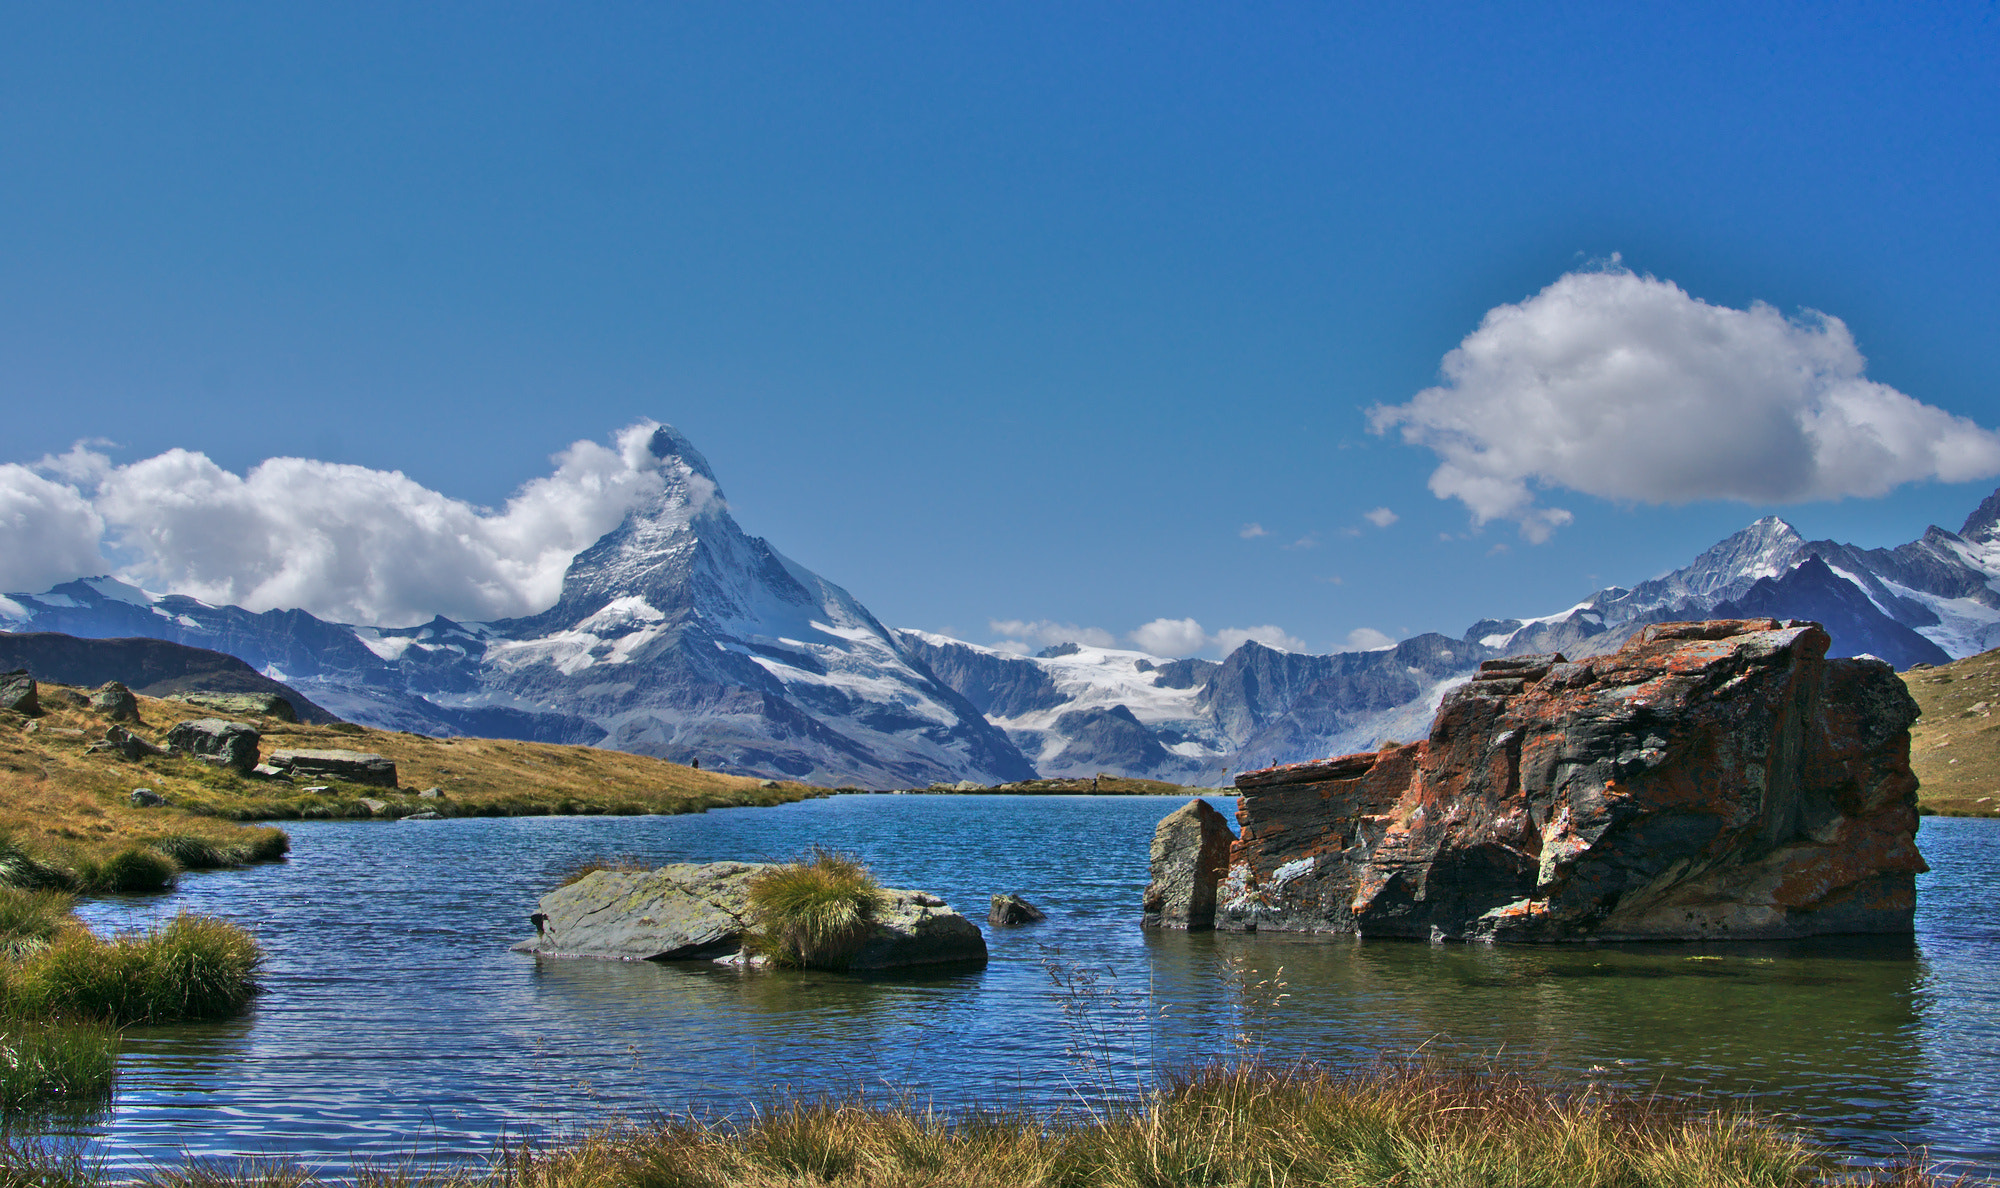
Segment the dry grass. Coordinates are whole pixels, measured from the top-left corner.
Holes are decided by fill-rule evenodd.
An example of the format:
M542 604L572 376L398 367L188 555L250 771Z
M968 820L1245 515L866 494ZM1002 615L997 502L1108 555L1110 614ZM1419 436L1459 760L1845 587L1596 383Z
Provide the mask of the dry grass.
M2000 708L2000 648L1935 668L1910 670L1901 675L1923 712L1912 732L1911 765L1920 779L1919 808L1921 812L1965 816L2000 816L2000 720L1993 711Z
M184 757L155 756L134 762L115 755L85 753L111 723L101 715L67 702L59 686L43 685L44 713L34 720L0 710L0 830L41 861L73 870L87 863L103 864L131 845L163 849L183 868L255 860L283 853L281 831L246 831L223 822L371 816L364 797L386 802L382 815L401 816L429 809L445 815L641 814L698 812L713 807L776 804L825 793L800 783L765 789L753 778L698 771L656 759L585 747L480 739L438 739L347 725L303 726L268 719L252 720L264 734L263 754L286 748L346 748L379 753L397 762L401 791L321 780L328 791L308 794L303 787L247 777ZM126 724L140 737L163 746L168 728L182 720L212 715L183 703L140 697L142 724ZM138 808L129 803L132 789L144 787L168 798L168 807ZM415 789L441 788L441 798L419 798Z
M748 939L749 947L784 966L843 970L871 933L875 914L883 899L880 885L870 871L854 856L817 846L792 863L772 867L752 877L746 887L756 927Z
M833 1102L780 1104L740 1128L680 1120L603 1131L563 1145L507 1145L486 1165L411 1165L364 1170L357 1182L384 1188L803 1188L838 1184L855 1188L1144 1188L1336 1186L1340 1188L1790 1188L1837 1184L1930 1188L1945 1183L1913 1164L1873 1170L1849 1169L1797 1134L1751 1115L1604 1092L1554 1093L1510 1074L1402 1066L1350 1077L1314 1067L1283 1069L1238 1065L1205 1069L1177 1079L1136 1107L1117 1115L947 1117L923 1108ZM299 1188L320 1182L295 1164L200 1163L155 1171L137 1183L182 1188ZM96 1185L104 1178L60 1149L39 1158L30 1149L0 1149L0 1183Z

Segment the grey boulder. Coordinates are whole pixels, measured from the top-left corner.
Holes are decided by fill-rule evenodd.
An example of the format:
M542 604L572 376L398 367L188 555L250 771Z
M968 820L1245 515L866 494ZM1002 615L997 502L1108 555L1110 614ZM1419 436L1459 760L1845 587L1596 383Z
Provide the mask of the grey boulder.
M327 778L367 785L393 788L397 786L397 773L395 763L381 755L341 749L301 750L277 750L269 759L270 764L295 777Z
M673 864L650 871L598 871L543 896L531 918L539 934L512 947L546 956L666 961L702 960L737 952L754 926L747 885L768 864L721 862L704 864ZM848 964L852 972L987 960L986 944L979 929L936 896L920 891L883 889L872 932Z
M248 774L259 767L260 732L249 724L214 718L181 721L169 730L166 740L173 751Z
M112 681L104 685L91 695L90 702L92 710L120 721L138 719L138 706L136 698L122 682Z
M130 794L130 802L137 807L158 807L166 804L165 798L149 788L134 788Z
M34 715L40 713L40 708L36 682L26 670L16 670L0 675L0 710L9 710L26 715Z
M115 753L130 761L138 761L148 757L166 754L166 750L132 733L122 726L114 724L108 728L102 740L90 746L89 753Z
M1045 914L1018 894L994 894L991 899L988 922L997 927L1016 926L1047 920Z

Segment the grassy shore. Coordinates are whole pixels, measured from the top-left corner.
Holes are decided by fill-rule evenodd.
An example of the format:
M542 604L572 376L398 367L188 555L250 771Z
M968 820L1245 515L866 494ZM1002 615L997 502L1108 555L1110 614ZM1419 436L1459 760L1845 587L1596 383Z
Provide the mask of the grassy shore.
M1901 675L1923 712L1912 732L1911 764L1920 781L1919 812L1943 815L2000 817L2000 720L1993 713L2000 705L2000 649L1932 668L1914 668Z
M1315 1067L1280 1069L1246 1065L1206 1069L1175 1079L1143 1103L1110 1113L950 1118L923 1108L796 1102L765 1109L745 1127L674 1121L606 1130L564 1144L509 1144L483 1165L410 1163L364 1169L359 1181L380 1188L613 1188L803 1188L837 1184L857 1188L1192 1188L1198 1186L1379 1188L1792 1188L1837 1184L1926 1188L1943 1182L1913 1164L1877 1169L1853 1169L1797 1133L1755 1116L1597 1090L1555 1093L1514 1075L1408 1066L1348 1077ZM166 1188L299 1188L321 1182L308 1169L268 1161L159 1169L136 1180ZM0 1151L0 1183L89 1187L111 1179L75 1155L18 1145Z
M254 854L253 835L221 822L325 818L399 817L426 810L449 816L687 813L718 807L778 804L825 794L822 788L700 771L656 759L588 747L481 739L442 739L350 725L305 726L269 719L249 719L262 733L265 756L279 749L350 749L380 754L396 762L401 789L392 790L326 779L288 783L249 777L181 756L153 756L136 761L86 750L112 723L65 697L58 686L44 686L44 714L32 719L0 711L0 829L28 850L75 864L80 858L103 862L130 845L153 846L161 837L207 838L228 854ZM183 703L140 697L140 722L124 724L137 736L162 746L168 730L178 721L215 715ZM165 807L137 808L129 800L134 788L147 788L167 799ZM181 841L172 854L183 866L201 847ZM441 794L427 799L416 793L434 787Z

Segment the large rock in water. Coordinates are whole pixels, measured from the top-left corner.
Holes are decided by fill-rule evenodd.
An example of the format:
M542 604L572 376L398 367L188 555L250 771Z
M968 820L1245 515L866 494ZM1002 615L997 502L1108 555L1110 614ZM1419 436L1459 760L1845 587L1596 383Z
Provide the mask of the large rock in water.
M1487 662L1473 681L1448 694L1424 743L1239 775L1241 834L1222 893L1218 928L1361 933L1372 936L1540 941L1788 938L1831 933L1910 933L1917 875L1926 868L1914 844L1916 780L1907 763L1915 703L1887 663L1825 659L1829 636L1816 624L1765 619L1655 624L1610 656L1569 664L1558 654Z
M736 953L752 926L747 883L770 864L722 862L668 865L651 871L598 871L542 896L532 917L539 935L512 946L516 950L550 956L665 961L696 960ZM979 927L954 912L938 897L919 891L884 889L873 932L849 962L850 971L987 960L987 948Z
M1144 895L1142 925L1146 927L1186 930L1204 930L1214 927L1218 885L1228 867L1235 835L1221 813L1204 800L1196 799L1161 820L1156 829L1150 853L1150 883Z

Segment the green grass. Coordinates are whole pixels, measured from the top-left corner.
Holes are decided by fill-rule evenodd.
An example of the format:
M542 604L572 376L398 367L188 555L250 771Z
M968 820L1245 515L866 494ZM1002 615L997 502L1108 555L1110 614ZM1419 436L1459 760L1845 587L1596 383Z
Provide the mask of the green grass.
M12 1114L35 1109L100 1102L110 1096L117 1052L117 1034L110 1028L97 1025L72 1025L43 1022L19 1022L0 1027L0 1113Z
M754 877L746 884L755 927L748 941L751 948L784 966L843 970L869 934L882 897L879 884L865 866L852 856L817 846L793 863L776 866Z
M73 897L66 892L53 890L32 890L0 886L0 957L21 958L45 948L64 928L74 925Z
M104 939L79 926L61 931L50 942L6 970L4 1004L8 1015L18 1018L92 1022L115 1026L224 1018L241 1011L255 991L254 975L262 956L248 932L218 919L182 913L161 928Z

